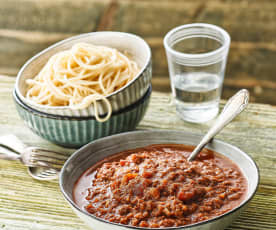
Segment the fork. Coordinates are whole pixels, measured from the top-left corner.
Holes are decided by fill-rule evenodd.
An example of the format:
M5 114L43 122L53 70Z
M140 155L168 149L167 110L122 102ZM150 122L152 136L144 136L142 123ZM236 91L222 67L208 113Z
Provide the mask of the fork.
M24 144L23 146L21 141L17 139L17 137L13 135L0 136L0 152L5 153L0 155L0 159L13 160L18 160L25 165L31 167L45 167L53 169L59 171L69 156L69 155L59 152L44 149L36 147L26 147Z

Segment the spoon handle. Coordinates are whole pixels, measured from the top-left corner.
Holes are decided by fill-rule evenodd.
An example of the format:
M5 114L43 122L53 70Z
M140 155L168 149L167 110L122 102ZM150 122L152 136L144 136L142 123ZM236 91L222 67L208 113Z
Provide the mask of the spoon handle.
M215 122L215 123L197 146L193 151L188 158L188 161L192 161L197 155L205 146L205 145L209 143L212 138L217 134L227 125L239 114L243 111L248 104L249 98L249 94L248 90L244 89L242 89L228 100L223 110Z

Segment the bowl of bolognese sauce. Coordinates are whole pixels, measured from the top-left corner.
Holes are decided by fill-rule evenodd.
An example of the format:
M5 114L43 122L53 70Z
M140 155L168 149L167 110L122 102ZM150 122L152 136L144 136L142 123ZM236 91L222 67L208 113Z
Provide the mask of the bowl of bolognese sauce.
M187 158L202 136L180 131L158 131L139 131L124 133L103 138L90 143L73 154L67 161L63 167L60 176L60 188L65 198L77 215L93 229L119 230L128 229L174 229L213 230L226 228L235 220L246 207L255 194L259 183L259 174L258 167L250 156L235 146L216 139L209 143L193 161L189 162Z

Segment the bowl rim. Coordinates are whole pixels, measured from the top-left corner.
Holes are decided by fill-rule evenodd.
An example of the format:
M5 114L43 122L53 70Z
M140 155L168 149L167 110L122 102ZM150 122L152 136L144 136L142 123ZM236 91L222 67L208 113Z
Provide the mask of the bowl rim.
M82 151L90 145L98 142L105 141L111 141L113 137L122 136L135 135L135 133L143 133L146 137L153 133L157 132L162 132L166 133L173 132L177 132L180 134L186 134L191 135L197 138L201 138L205 135L201 135L189 132L178 130L163 130L157 129L155 130L151 130L133 131L116 134L98 139L87 144L82 147L73 153L67 160L63 166L60 172L59 179L59 186L62 193L67 202L74 208L86 216L91 217L106 224L109 224L127 228L133 229L162 230L160 229L171 230L177 230L188 229L197 226L203 225L212 222L214 222L239 210L251 201L255 195L259 186L260 180L260 171L256 163L251 156L246 153L237 147L225 142L214 138L213 141L231 148L241 153L252 163L255 168L257 172L257 180L256 186L250 196L233 209L221 215L215 217L211 219L196 223L177 227L153 228L149 228L139 227L117 223L111 222L95 216L86 212L76 205L74 201L69 197L63 188L63 175L67 166L68 166L70 162L78 153Z
M145 63L135 77L124 86L122 87L118 90L106 96L107 99L119 93L127 88L139 79L139 78L148 68L151 64L151 60L152 56L150 47L146 41L141 37L135 34L125 32L113 31L98 31L94 32L84 33L67 38L57 42L50 46L44 49L26 61L25 63L20 69L17 75L15 83L15 89L19 98L23 101L25 100L32 105L34 103L33 102L29 100L21 93L19 85L20 79L24 71L32 62L52 49L69 42L83 38L99 34L111 34L115 35L116 34L127 37L131 37L140 41L145 45L145 51L148 53L147 58ZM58 106L60 107L44 105L36 104L34 105L38 108L49 109L58 109L63 110L70 109L70 107L66 106Z
M78 117L74 116L68 116L51 114L40 111L37 110L27 105L23 102L21 100L17 94L16 90L14 89L12 95L13 93L13 98L15 102L16 103L22 108L32 114L39 117L52 119L59 120L70 120L70 121L74 120L78 121L87 120L96 120L96 116L82 116ZM128 112L134 109L142 104L146 101L149 100L152 92L152 85L150 84L146 92L142 97L142 98L130 105L120 110L113 112L112 113L110 118L113 116L120 115L120 114ZM101 115L99 116L101 117L107 115L105 114Z

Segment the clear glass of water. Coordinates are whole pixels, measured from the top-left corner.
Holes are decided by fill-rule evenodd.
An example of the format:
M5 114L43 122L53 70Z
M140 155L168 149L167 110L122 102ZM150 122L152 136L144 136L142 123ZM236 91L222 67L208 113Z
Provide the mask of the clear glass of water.
M212 119L218 114L219 108L219 103L221 95L227 58L230 44L230 37L228 33L218 26L202 23L195 23L177 27L168 32L164 39L164 44L168 62L171 86L173 95L175 99L176 107L177 112L183 120L198 123L204 122Z

